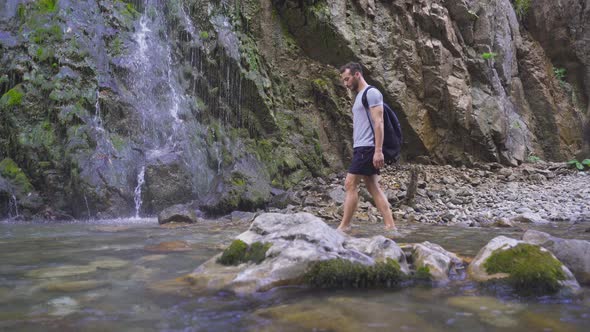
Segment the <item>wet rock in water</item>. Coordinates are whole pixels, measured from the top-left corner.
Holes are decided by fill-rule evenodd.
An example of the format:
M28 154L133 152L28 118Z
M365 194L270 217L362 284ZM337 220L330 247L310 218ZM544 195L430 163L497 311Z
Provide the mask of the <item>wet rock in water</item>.
M199 219L196 214L195 209L189 204L178 204L169 207L165 209L158 214L158 224L164 224L173 222L176 223L198 223Z
M241 211L235 211L230 214L231 221L235 223L237 222L244 223L249 223L253 221L257 215L256 213Z
M359 270L373 266L380 262L394 265L400 276L404 274L399 266L405 264L405 256L393 241L380 236L364 240L354 239L330 227L320 219L308 213L287 214L267 213L257 217L246 232L239 235L236 239L251 247L254 243L271 244L259 264L252 262L243 263L236 266L225 266L217 263L222 254L217 255L206 262L185 278L189 287L193 289L225 289L240 293L249 293L267 290L280 285L300 284L309 268L315 263L320 262L341 260L355 264L354 268ZM353 247L359 247L360 251Z
M515 290L526 295L533 295L556 292L562 290L571 293L576 293L580 291L580 286L569 269L564 265L550 252L541 247L503 236L498 236L490 241L486 246L482 248L470 264L468 268L468 275L475 281L485 282L495 279L504 280L513 286Z
M462 260L454 254L445 250L445 249L438 245L425 241L424 243L411 244L411 260L414 266L414 269L424 274L428 273L431 279L435 281L444 282L448 281L450 276L457 275L458 271L463 268ZM425 274L419 277L427 277Z
M501 227L505 228L514 227L514 223L506 218L498 218L492 225L492 226L497 227Z
M166 242L162 242L156 245L146 246L144 249L151 252L176 252L191 251L192 247L186 242L182 241L168 241Z
M51 308L49 315L56 316L65 316L73 313L79 311L79 303L71 297L61 297L50 300L48 304Z
M512 222L529 223L547 223L549 222L545 219L544 219L539 215L535 213L530 212L526 212L522 214L512 218L511 220Z
M104 281L92 280L83 280L81 281L70 281L52 282L41 285L41 288L46 291L53 292L77 292L90 290L106 286L108 283Z
M572 271L578 281L582 284L590 285L590 241L571 239L565 239L554 237L547 233L533 230L527 230L523 236L523 241L529 243L542 246L550 251Z
M57 267L49 268L44 268L28 271L25 275L30 278L53 278L73 276L91 273L96 271L96 266L86 265L75 266L71 265L65 265Z
M514 327L518 325L518 318L515 316L525 309L525 306L517 303L503 302L496 298L484 296L458 296L456 297L452 297L447 300L447 304L452 307L458 308L475 314L483 321L493 326L503 328Z
M89 266L92 266L97 268L98 269L118 269L124 267L128 265L128 261L122 260L115 258L103 258L94 261L89 264Z
M269 319L278 324L277 329L269 329L269 331L279 331L293 327L300 330L317 331L361 331L365 327L357 319L346 312L337 307L328 305L318 306L311 303L303 303L305 304L285 305L280 305L269 308L259 309L254 314L264 319Z

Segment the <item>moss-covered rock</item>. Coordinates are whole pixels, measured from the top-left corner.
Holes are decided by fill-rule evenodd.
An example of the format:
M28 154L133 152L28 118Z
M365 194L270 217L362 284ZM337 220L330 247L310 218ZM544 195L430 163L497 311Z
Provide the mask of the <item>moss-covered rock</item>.
M378 262L373 265L366 265L354 262L344 259L334 259L330 260L322 261L312 264L304 276L305 283L313 287L324 288L363 288L386 287L395 287L404 279L404 275L401 271L398 262L392 259L388 259L384 262Z
M270 243L253 242L250 246L243 241L238 239L233 241L231 245L225 250L217 261L219 264L226 265L238 265L242 263L252 262L256 264L260 263L265 259L267 250L273 245Z
M563 264L547 251L542 251L539 246L522 243L514 247L503 251L499 251L494 253L485 261L484 266L489 274L499 273L509 273L508 280L516 290L522 293L556 293L561 287L559 281L566 280L566 276L563 270Z

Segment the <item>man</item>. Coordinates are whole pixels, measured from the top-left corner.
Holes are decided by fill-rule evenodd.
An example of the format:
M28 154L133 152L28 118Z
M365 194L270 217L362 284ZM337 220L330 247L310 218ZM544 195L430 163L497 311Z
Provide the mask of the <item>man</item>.
M353 157L345 181L345 188L346 192L343 217L338 229L345 232L350 230L350 223L358 204L358 187L362 178L384 220L386 230L392 230L396 229L389 203L379 185L379 169L384 166L384 156L382 150L384 132L383 127L383 98L381 93L375 88L368 90L367 95L370 116L370 120L362 102L362 96L368 86L363 76L362 69L359 64L350 62L340 68L342 83L356 95L352 109L353 113Z

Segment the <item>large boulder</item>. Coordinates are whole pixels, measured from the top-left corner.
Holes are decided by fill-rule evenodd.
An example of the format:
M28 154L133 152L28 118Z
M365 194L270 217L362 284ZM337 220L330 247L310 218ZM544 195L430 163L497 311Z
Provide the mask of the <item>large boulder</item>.
M267 290L278 286L303 283L307 272L318 262L335 262L329 269L340 266L346 269L355 269L374 266L381 267L385 266L394 267L400 272L397 276L403 276L408 270L405 255L395 242L382 236L363 239L354 239L330 227L320 219L308 213L287 214L267 213L257 217L248 230L238 236L236 241L223 253L215 256L200 266L184 279L192 288L217 290L224 289L243 294ZM217 262L230 263L243 253L246 250L251 259L237 260L238 265L223 265ZM255 248L263 249L257 253L253 253Z
M523 241L529 243L541 246L549 250L572 271L579 282L586 285L590 284L590 241L571 239L565 239L554 237L549 234L543 232L532 230L528 230L523 236Z
M541 247L503 236L498 236L490 241L486 246L481 249L468 268L469 277L475 281L486 282L497 279L507 281L519 292L525 294L551 293L561 290L572 293L579 292L580 286L569 269L564 265L549 251Z

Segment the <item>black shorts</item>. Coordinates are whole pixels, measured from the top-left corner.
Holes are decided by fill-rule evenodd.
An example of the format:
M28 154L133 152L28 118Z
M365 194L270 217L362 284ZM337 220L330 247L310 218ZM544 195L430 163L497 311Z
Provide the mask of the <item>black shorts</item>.
M358 175L370 176L371 175L380 174L379 169L375 168L373 164L373 160L375 149L374 147L369 146L367 147L360 147L354 148L353 152L353 156L351 164L348 170L348 173Z

